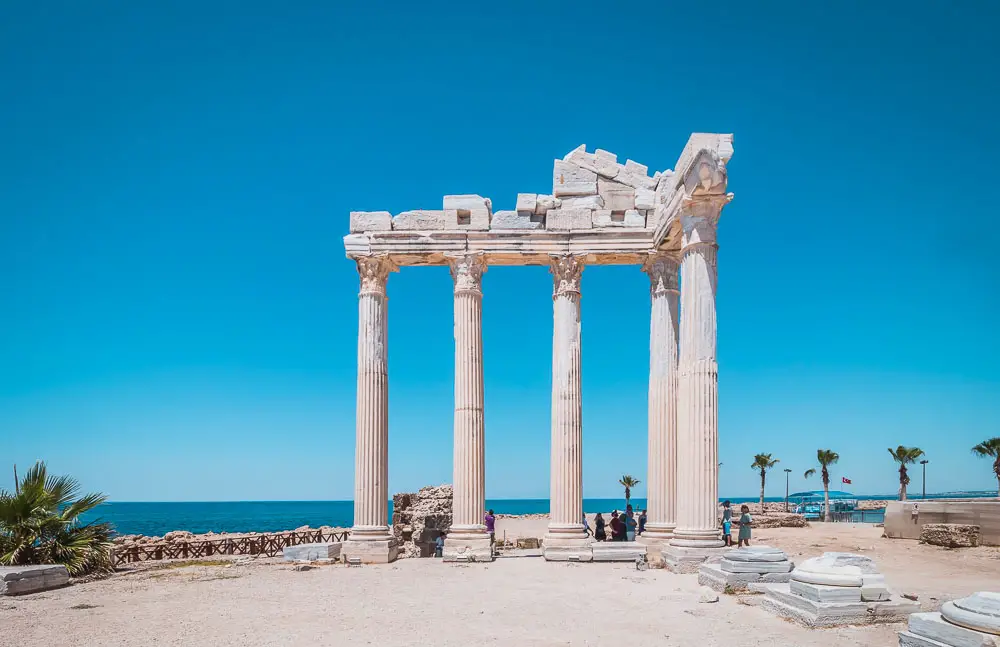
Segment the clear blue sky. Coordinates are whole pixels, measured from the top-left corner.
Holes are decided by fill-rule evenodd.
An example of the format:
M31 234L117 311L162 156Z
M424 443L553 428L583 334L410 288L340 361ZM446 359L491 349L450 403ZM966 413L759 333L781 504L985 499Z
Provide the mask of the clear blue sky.
M996 487L987 462L969 454L972 444L1000 433L1000 276L998 207L998 7L997 3L889 2L647 3L542 3L114 2L15 2L0 7L0 470L42 459L117 500L336 499L353 496L357 273L341 246L351 210L439 208L442 194L479 193L510 210L518 191L549 191L552 161L583 142L660 169L672 167L690 131L735 132L729 188L737 194L720 223L719 308L721 494L755 494L754 452L771 452L793 471L792 490L820 487L800 477L822 446L841 452L834 479L847 475L858 493L893 492L897 475L885 448L902 443L928 451L930 491ZM552 280L543 268L492 268L485 277L484 323L487 424L487 497L546 497L548 492ZM645 480L649 281L636 267L591 267L582 280L585 496L618 495L617 477L626 472ZM399 491L451 480L453 347L451 282L444 268L406 268L390 278L390 490ZM780 470L767 493L784 494Z

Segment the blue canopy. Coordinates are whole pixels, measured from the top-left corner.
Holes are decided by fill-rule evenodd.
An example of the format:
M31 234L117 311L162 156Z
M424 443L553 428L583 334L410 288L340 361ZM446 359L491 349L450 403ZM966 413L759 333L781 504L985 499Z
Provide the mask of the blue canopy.
M817 497L822 498L824 495L824 491L820 490L814 491L800 492L789 495L789 498L808 498ZM854 494L842 491L833 491L832 489L829 493L829 499L852 499L856 498Z

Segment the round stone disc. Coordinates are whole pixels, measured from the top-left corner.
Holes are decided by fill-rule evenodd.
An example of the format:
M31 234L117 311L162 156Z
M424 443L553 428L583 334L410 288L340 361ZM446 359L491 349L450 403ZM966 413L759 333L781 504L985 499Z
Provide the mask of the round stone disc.
M947 622L985 633L1000 635L1000 593L992 592L977 592L965 598L945 603L941 609L941 613Z

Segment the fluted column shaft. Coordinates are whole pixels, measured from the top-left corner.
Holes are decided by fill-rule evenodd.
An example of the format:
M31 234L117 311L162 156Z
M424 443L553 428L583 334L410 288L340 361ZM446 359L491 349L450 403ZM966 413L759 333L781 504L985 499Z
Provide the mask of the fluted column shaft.
M643 537L647 539L668 539L672 537L676 522L677 468L678 459L677 448L678 326L678 262L675 254L662 252L651 255L643 267L651 280L650 365L648 403L648 448L647 497L648 519Z
M488 537L483 521L485 504L485 439L482 334L481 328L482 306L481 278L486 268L482 254L466 254L449 259L454 283L455 391L453 484L453 522L449 537L455 539L476 539Z
M676 546L709 547L722 545L718 524L718 404L717 325L716 308L717 258L716 229L721 208L729 198L711 198L688 201L681 215L683 233L681 266L679 379L678 386L678 450L677 491L678 502L677 523L671 543Z
M387 359L387 307L386 284L389 272L397 270L395 266L387 257L362 257L356 260L361 284L359 296L358 370L357 383L354 524L351 531L351 540L358 541L390 539L388 523L388 386Z
M550 521L547 534L567 538L586 538L588 534L583 530L582 479L582 396L581 365L580 280L584 266L582 257L569 255L554 257L550 263L554 280L553 303L554 311L551 428Z

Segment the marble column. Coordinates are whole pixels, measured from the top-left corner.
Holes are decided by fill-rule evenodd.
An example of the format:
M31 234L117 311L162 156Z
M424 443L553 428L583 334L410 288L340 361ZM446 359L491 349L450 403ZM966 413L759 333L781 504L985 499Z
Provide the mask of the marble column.
M345 556L358 558L366 562L386 562L395 559L397 551L395 542L389 531L388 519L388 398L387 347L387 307L386 284L389 273L398 269L389 257L374 256L355 259L360 278L356 426L356 441L354 521L349 540L343 548Z
M731 196L708 196L703 198L685 200L680 216L682 228L679 379L678 384L678 416L677 523L671 545L692 548L710 548L722 546L718 521L718 366L716 356L717 328L716 309L717 255L716 230L721 209Z
M552 256L550 267L554 280L553 300L554 308L551 428L550 521L543 543L545 559L556 560L569 559L574 555L583 562L590 559L588 536L583 527L582 484L582 414L580 284L584 263L583 257L574 255Z
M481 284L486 265L482 253L452 256L448 259L454 281L455 395L453 478L453 522L445 543L443 557L445 561L460 560L493 560L493 555L490 537L484 524L485 492L484 398L482 332L482 297Z
M647 545L652 540L662 541L672 538L676 523L677 461L678 305L678 262L676 252L658 252L650 255L642 267L650 279L651 310L650 329L650 363L648 405L648 439L647 508L648 520L642 538Z

